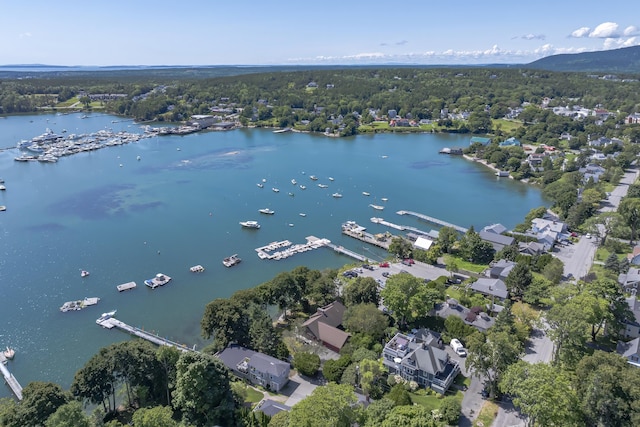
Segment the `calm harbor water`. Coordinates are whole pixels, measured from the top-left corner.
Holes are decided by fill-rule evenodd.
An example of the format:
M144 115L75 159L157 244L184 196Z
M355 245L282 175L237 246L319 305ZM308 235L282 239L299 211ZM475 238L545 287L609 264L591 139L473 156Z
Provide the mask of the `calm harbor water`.
M199 324L205 304L216 297L229 297L235 290L252 287L300 264L319 269L340 266L353 261L324 248L279 261L260 260L253 249L278 239L304 244L306 236L326 237L334 242L378 260L385 254L340 234L340 224L353 219L375 233L387 228L369 222L376 215L392 222L428 230L431 226L416 219L395 214L400 209L424 213L466 227L473 224L477 229L498 221L511 228L532 208L545 204L539 190L508 179L498 179L488 169L458 157L438 155L442 147L467 145L469 136L443 135L399 135L389 134L342 139L295 133L275 134L268 130L249 129L151 138L135 143L62 158L56 164L14 162L18 149L0 151L0 175L7 190L0 193L0 205L7 205L7 212L0 212L0 349L9 344L17 350L16 358L8 366L23 386L35 380L56 382L68 388L75 373L100 347L129 338L123 332L103 330L94 321L103 312L117 309L119 319L191 346L203 347ZM54 132L87 133L108 129L142 132L141 126L114 116L69 114L7 117L0 119L0 148L13 146L22 139L29 139L51 128ZM100 304L77 312L60 313L59 308L65 301L100 296ZM142 282L161 271L174 279L166 286L151 291ZM236 253L244 260L236 267L224 268L221 258ZM258 230L241 229L239 220L258 220L263 226ZM118 294L116 285L134 280L139 288ZM189 272L190 265L202 264L207 270L198 275ZM258 208L273 208L275 215L260 215ZM10 396L8 388L0 386L0 397ZM373 210L368 204L385 205L384 211ZM307 186L305 191L291 183L291 179ZM334 191L343 194L343 198L332 198ZM92 273L81 279L83 269ZM267 179L262 189L255 184Z

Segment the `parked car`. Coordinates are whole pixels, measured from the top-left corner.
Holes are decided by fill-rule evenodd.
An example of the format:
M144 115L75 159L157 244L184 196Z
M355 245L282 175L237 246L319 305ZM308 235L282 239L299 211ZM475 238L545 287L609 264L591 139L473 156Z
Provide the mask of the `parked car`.
M450 343L451 348L454 350L456 354L464 358L467 354L466 350L462 344L458 339L454 338L453 338Z
M379 264L379 267L384 268L389 268L389 263L387 262L383 262Z
M386 271L382 273L383 278L384 277L388 277L390 276L389 272L386 272Z

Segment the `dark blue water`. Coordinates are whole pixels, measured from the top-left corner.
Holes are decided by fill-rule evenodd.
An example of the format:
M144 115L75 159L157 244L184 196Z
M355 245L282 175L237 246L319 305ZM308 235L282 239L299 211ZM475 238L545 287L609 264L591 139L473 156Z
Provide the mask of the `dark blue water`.
M352 261L325 248L301 254L282 261L260 260L253 249L279 239L303 244L307 235L322 237L378 260L384 254L340 234L340 224L352 219L376 232L387 229L369 222L374 215L395 223L427 229L431 226L409 217L396 215L398 209L417 211L464 226L482 227L498 221L511 228L532 208L545 204L538 189L507 179L497 179L490 170L464 159L437 154L442 147L467 145L468 137L449 135L398 135L390 134L341 139L298 133L275 134L267 130L248 129L151 138L136 143L67 157L54 164L15 162L16 148L0 152L0 176L8 190L0 193L0 205L7 205L7 212L0 212L0 349L9 344L18 351L9 368L23 385L33 380L54 381L68 388L75 372L102 346L128 338L122 332L102 330L94 321L102 312L117 309L119 319L189 345L207 345L201 340L199 323L206 303L214 298L230 296L235 290L254 286L300 264L319 269L341 266ZM0 147L9 147L44 132L47 126L56 132L87 133L107 128L142 133L141 126L112 116L95 114L81 120L79 114L8 117L0 120ZM86 297L101 297L99 305L77 312L61 313L58 308L66 301ZM142 282L161 271L174 279L164 288L149 290ZM236 252L244 261L230 270L221 264L223 258ZM259 231L242 229L238 221L257 220L263 225ZM137 281L138 289L117 293L116 284ZM207 268L203 274L189 273L189 267L200 263ZM277 211L270 217L257 213L264 206ZM291 178L308 187L305 191L291 184ZM370 203L385 205L385 211L372 210ZM80 269L90 270L90 277L80 278ZM0 397L10 395L7 388L0 387ZM343 193L343 199L332 198L333 192ZM330 185L325 189L317 188L318 183ZM264 189L255 185L265 179ZM308 179L316 174L318 182Z

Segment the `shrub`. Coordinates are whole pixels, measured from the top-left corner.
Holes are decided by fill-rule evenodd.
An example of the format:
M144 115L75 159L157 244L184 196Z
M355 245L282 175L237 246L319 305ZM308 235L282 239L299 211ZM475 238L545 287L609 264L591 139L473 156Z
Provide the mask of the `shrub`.
M320 366L320 357L316 354L304 352L299 352L294 354L293 364L300 374L308 376L314 376L317 372Z

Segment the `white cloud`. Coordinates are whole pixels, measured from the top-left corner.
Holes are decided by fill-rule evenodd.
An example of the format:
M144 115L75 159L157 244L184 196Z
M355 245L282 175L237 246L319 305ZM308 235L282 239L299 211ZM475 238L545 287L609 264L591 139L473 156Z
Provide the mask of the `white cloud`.
M624 41L625 42L621 45L624 47L628 47L640 45L640 39L637 37L631 37Z
M637 37L631 37L627 38L606 38L603 45L605 49L609 49L635 46L640 44L640 39Z
M640 33L639 29L635 26L631 25L632 26L628 26L623 32L623 36L627 37L639 35Z
M537 35L529 33L530 34L523 35L520 37L521 39L530 40L545 40L546 38L547 37L543 34L539 34Z
M588 35L591 30L589 27L582 27L578 29L573 31L570 36L572 37L579 38L585 37L588 36Z
M19 38L25 38L30 37L33 35L29 32L19 33Z
M620 37L618 30L618 24L611 22L605 22L598 25L589 35L590 38L615 38Z

